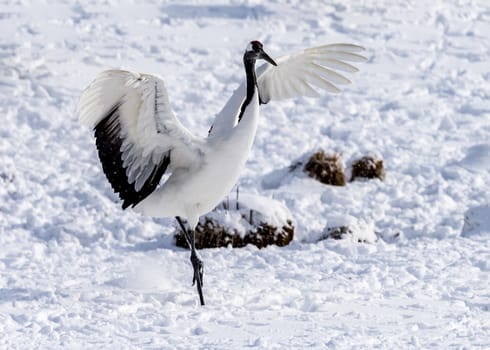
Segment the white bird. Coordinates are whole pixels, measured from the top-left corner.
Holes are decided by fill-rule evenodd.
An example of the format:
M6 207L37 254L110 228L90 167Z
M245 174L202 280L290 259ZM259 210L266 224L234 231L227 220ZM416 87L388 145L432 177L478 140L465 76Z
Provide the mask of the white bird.
M278 58L276 63L263 49L263 45L258 41L253 41L248 44L243 57L246 79L233 94L223 109L217 116L206 138L195 136L182 125L171 109L164 81L156 76L119 70L110 70L100 73L81 95L77 108L80 122L94 129L97 149L103 170L113 189L123 201L122 208L132 207L139 213L155 217L175 217L182 229L191 250L191 260L194 270L193 283L197 283L201 305L205 305L202 290L203 265L196 252L194 231L200 216L212 210L231 190L237 181L246 161L256 133L259 115L259 105L270 101L301 96L319 96L318 90L340 92L334 84L348 84L349 80L332 69L348 72L356 72L357 68L346 62L362 62L366 59L357 53L364 49L359 46L348 44L333 44L310 48L294 54ZM263 59L269 63L254 70L257 59ZM187 219L189 230L185 227L181 217ZM166 180L161 182L164 173Z

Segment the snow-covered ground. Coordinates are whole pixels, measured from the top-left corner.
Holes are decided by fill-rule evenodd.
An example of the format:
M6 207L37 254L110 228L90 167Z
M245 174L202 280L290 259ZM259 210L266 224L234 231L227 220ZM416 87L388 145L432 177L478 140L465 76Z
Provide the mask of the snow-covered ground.
M1 1L0 6L0 349L303 349L490 349L490 119L490 3L484 0L308 1L190 1L162 3L158 1ZM173 220L145 218L123 210L101 171L90 131L78 124L74 111L80 93L98 72L113 67L157 74L165 78L174 110L188 128L205 136L215 115L244 77L242 53L249 40L260 39L271 57L312 46L341 41L364 45L369 60L342 94L272 103L261 108L261 121L252 153L240 181L240 191L269 196L284 203L292 214L297 231L293 243L283 248L204 249L206 307L200 307L192 282L189 252L173 246ZM303 176L285 176L280 182L270 177L307 153L321 148L339 153L346 166L367 153L375 153L385 160L386 180L354 181L341 188L323 185ZM330 223L344 220L376 232L381 238L375 243L361 244L351 240L314 242Z

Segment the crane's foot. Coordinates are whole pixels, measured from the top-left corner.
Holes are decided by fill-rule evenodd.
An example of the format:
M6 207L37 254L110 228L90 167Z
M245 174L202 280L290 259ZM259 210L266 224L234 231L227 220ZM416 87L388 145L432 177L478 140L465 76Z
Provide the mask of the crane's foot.
M197 285L197 289L199 296L201 305L205 305L202 289L203 285L203 264L202 260L198 257L196 251L192 250L190 259L194 270L193 281L193 285L195 284Z
M194 272L193 277L193 285L196 283L201 305L205 305L202 289L203 285L203 264L201 260L198 256L196 251L195 242L195 230L187 230L182 220L179 216L176 216L176 219L181 228L185 238L191 250L191 258L190 258L193 268Z
M190 259L194 269L193 284L194 285L197 280L199 284L200 282L201 288L203 285L203 264L202 260L198 257L195 251L194 250L191 254L191 258Z

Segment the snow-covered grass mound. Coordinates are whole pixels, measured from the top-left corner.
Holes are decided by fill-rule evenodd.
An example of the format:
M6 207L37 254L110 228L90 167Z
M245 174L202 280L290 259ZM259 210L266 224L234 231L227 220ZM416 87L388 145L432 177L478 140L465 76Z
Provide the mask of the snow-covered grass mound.
M467 210L464 216L464 223L461 235L465 237L469 237L475 235L490 235L490 204L486 204L480 206L474 207Z
M340 154L333 151L327 151L320 149L316 151L309 151L292 160L290 165L274 170L263 176L261 183L265 189L275 189L283 185L287 185L297 178L308 178L313 179L325 185L342 186L346 186L346 177L344 173L345 165Z
M249 194L240 194L238 199L227 199L211 212L201 217L196 228L196 249L226 247L239 248L251 244L259 248L263 248L270 245L284 246L289 244L294 236L294 228L291 213L281 202L266 197ZM182 232L179 227L176 237L176 245L180 247L189 248Z
M360 221L349 215L341 217L332 217L328 218L327 223L322 235L318 240L329 239L347 239L359 243L375 243L378 239L373 223L368 223Z
M382 180L384 179L385 175L384 165L383 160L375 155L366 155L359 159L354 161L351 166L351 172L350 181L354 181L356 178L367 179L372 179L376 178Z
M266 174L262 180L262 185L268 189L273 189L289 183L296 177L302 178L305 174L323 184L337 186L347 186L346 179L351 182L357 179L372 179L376 178L382 180L386 177L385 168L383 159L379 156L371 152L360 158L352 160L350 165L347 170L341 155L333 151L326 151L321 149L314 152L309 152L292 161L288 167L274 170L268 174Z
M344 165L339 154L335 154L327 155L322 149L310 156L304 167L304 171L311 177L324 184L338 186L345 186L346 183L344 171Z

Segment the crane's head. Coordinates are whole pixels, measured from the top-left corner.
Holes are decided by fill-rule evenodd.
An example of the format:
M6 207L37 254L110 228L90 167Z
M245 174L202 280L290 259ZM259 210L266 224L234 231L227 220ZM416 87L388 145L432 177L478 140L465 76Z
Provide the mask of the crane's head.
M244 59L255 61L259 59L263 59L267 61L269 63L275 66L277 66L277 65L273 59L263 50L263 46L261 42L260 42L256 40L250 42L245 50Z

